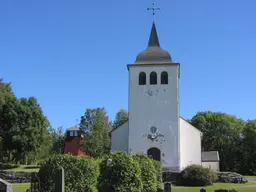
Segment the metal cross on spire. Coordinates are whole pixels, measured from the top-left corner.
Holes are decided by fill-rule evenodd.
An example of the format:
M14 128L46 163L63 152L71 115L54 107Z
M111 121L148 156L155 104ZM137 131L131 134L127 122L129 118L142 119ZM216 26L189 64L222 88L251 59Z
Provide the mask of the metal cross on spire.
M147 8L147 10L152 10L153 12L153 21L155 21L155 12L156 10L160 10L160 8L157 8L155 7L155 3L153 1L153 7L151 8Z

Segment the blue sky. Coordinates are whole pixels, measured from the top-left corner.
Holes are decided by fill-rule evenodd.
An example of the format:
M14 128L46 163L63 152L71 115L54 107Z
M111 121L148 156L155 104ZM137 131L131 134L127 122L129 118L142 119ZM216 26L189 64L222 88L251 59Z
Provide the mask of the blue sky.
M87 108L104 106L112 120L120 108L128 108L128 73L126 65L134 62L138 53L146 48L152 22L152 14L145 9L152 6L152 1L146 0L131 0L127 1L113 0L108 1L98 0L91 1L77 0L46 0L42 1L28 0L0 0L0 75L5 81L12 82L13 89L18 97L36 96L44 112L50 121L53 127L63 126L66 128L74 125L83 114ZM181 115L185 118L190 118L198 112L208 110L225 112L242 118L246 120L256 118L255 110L256 106L256 78L255 74L256 68L256 23L255 0L156 0L156 5L162 8L156 15L156 23L161 46L170 52L173 60L181 64L180 91L180 105Z

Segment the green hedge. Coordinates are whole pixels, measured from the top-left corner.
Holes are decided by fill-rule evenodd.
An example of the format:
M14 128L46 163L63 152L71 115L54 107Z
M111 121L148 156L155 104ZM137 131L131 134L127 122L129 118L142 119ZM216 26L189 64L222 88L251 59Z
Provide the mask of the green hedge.
M142 189L141 172L139 165L131 156L127 156L124 151L117 151L119 152L111 153L111 154L104 157L100 164L100 175L98 183L98 187L100 192L141 192Z
M154 165L156 170L157 182L158 188L160 185L163 181L162 165L159 161L157 161L153 160Z
M139 165L141 170L142 189L142 192L156 192L157 190L157 177L155 165L153 162L153 160L143 154L137 154L133 156L133 159L138 162Z
M43 165L42 165L38 174L40 181L40 191L55 192L55 171L59 165L64 168L65 180L65 192L82 192L86 191L91 192L97 192L97 181L99 174L99 168L98 163L94 160L90 158L86 158L82 156L61 155L57 155L52 157L45 161Z
M217 179L217 175L211 170L207 168L205 168L200 165L192 165L187 167L181 172L181 173L178 179L177 180L177 185L188 186L205 186L213 184Z

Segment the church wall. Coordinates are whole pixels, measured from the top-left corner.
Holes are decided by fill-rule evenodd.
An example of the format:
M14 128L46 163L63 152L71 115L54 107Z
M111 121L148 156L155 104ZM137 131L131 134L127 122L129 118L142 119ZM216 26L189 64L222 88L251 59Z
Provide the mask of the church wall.
M127 121L119 127L113 131L111 133L111 151L122 150L126 152L127 154L128 144L128 136L129 122Z
M180 141L181 161L181 169L183 169L189 165L193 164L197 164L201 165L201 132L194 127L183 119L181 117L180 120Z
M178 120L179 116L178 81L178 65L172 65L160 66L154 65L156 66L134 66L129 68L129 141L129 152L132 154L139 152L147 153L148 149L155 147L161 150L161 161L164 167L172 169L179 169L180 164L179 145L179 124ZM153 141L147 137L152 126L155 126L163 137L160 136ZM147 77L147 81L146 85L139 85L138 81L139 73L141 72L145 72ZM157 72L157 85L149 85L150 80L149 78L152 71ZM161 85L161 74L164 70L168 73L168 85Z
M202 166L208 168L212 169L214 171L219 171L219 162L202 162Z

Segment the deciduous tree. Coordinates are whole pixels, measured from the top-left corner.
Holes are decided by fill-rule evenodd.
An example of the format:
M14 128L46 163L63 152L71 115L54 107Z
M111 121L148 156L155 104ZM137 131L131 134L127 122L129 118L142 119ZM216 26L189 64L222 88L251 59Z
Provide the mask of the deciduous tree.
M112 127L115 128L126 122L128 119L128 112L126 110L122 109L116 114L116 115L115 119L113 123Z
M221 163L220 161L220 167L222 171L228 171L233 170L235 166L234 163L236 158L237 151L237 147L240 139L240 135L242 131L245 124L243 120L233 116L224 113L220 113L208 111L206 112L199 112L192 118L191 123L197 128L202 131L203 135L202 146L203 150L208 151L215 150L219 151Z
M93 109L87 109L85 113L81 118L80 127L85 133L84 146L89 156L96 157L102 157L102 156L110 151L110 140L108 132L109 132L109 122L108 117L106 113L105 108L95 108Z

